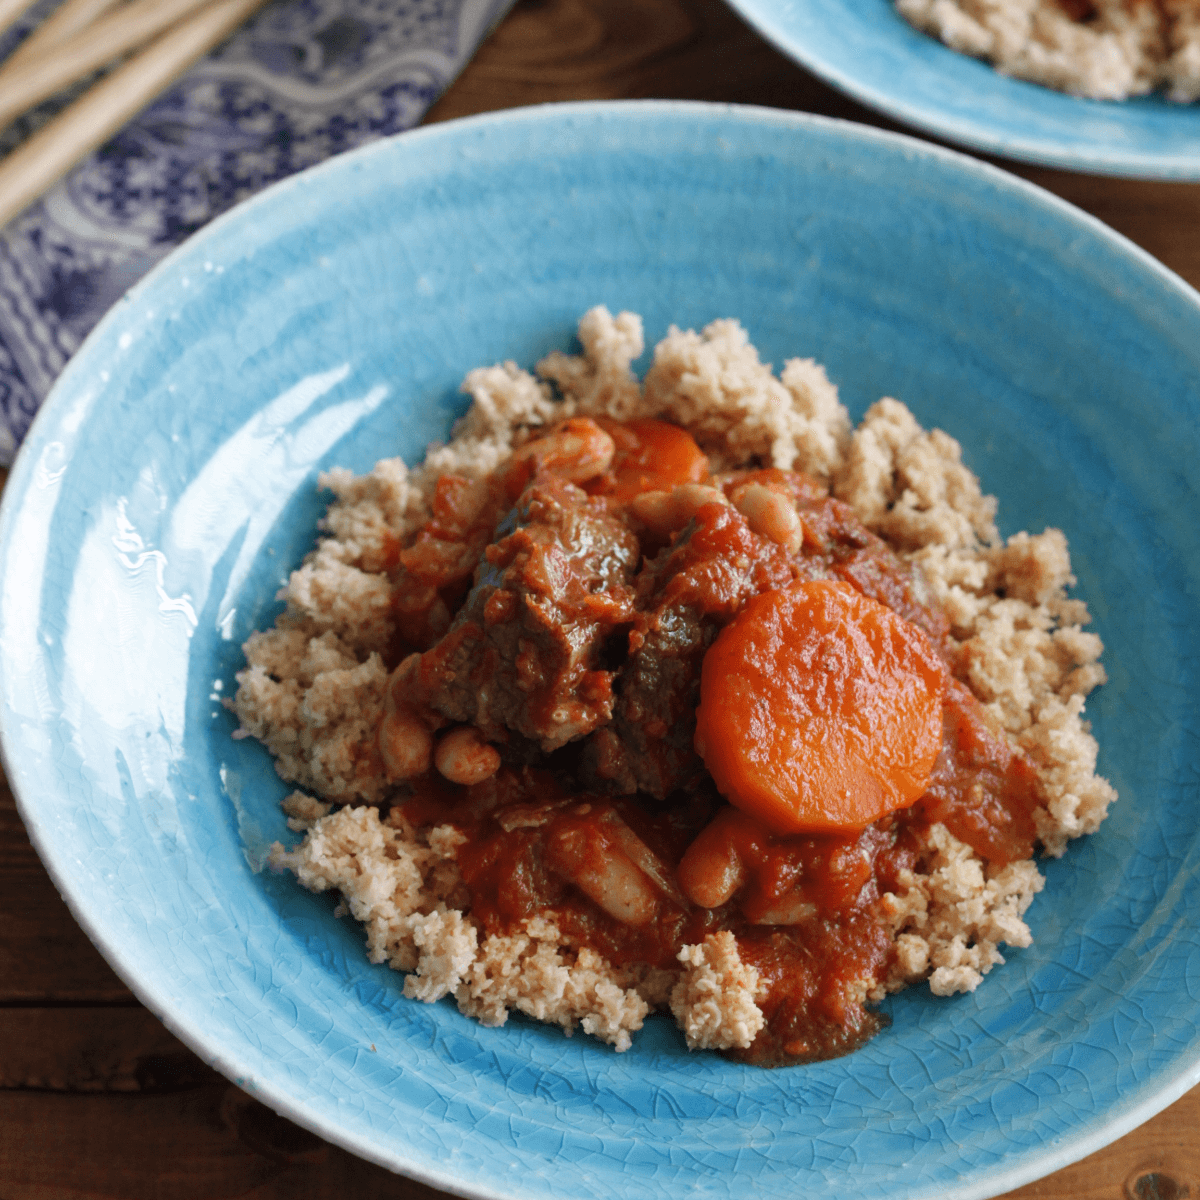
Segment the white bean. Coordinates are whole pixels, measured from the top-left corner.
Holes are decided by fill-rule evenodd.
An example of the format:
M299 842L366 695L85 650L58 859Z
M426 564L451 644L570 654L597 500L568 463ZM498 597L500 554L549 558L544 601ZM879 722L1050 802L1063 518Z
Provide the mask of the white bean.
M802 898L800 894L793 892L780 898L766 910L756 917L755 923L761 925L798 925L814 917L817 911L815 904Z
M377 746L384 765L386 778L391 782L399 782L416 777L429 769L432 756L433 742L431 730L403 700L420 660L420 654L413 654L401 662L389 678L385 696L384 714L377 735Z
M678 868L677 876L684 892L691 902L701 907L712 909L724 905L747 881L746 868L732 840L723 838L715 831L706 838L706 829L687 850Z
M501 756L494 746L487 743L478 729L470 726L463 726L444 735L438 743L434 758L435 765L439 773L450 782L468 786L480 783L493 776L501 764Z
M775 542L792 554L799 553L803 539L803 526L795 507L787 495L762 484L752 482L735 489L732 496L732 503L746 519L752 531Z
M635 516L647 526L650 531L660 537L664 537L683 528L701 508L710 503L729 504L727 498L720 489L693 483L676 486L672 491L651 491L640 494L631 501L629 507Z
M389 702L379 728L378 745L388 782L398 782L413 778L427 771L430 765L433 743L431 732L410 709L396 707Z

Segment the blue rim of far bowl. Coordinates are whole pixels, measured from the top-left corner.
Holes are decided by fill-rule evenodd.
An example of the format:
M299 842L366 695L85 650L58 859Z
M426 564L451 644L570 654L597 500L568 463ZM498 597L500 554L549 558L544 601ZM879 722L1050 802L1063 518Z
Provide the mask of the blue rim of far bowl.
M893 56L885 69L871 63L869 54L845 54L837 39L816 23L840 12L846 0L727 0L743 19L780 51L835 88L877 112L931 135L973 150L1030 164L1119 177L1182 182L1200 180L1200 101L1187 105L1169 103L1160 94L1119 101L1097 101L1076 97L998 73L989 64L950 49L930 35L912 28L892 7L892 0L866 0L867 7L885 4L877 19L855 4L852 17L875 22L874 42ZM980 100L976 107L956 111L943 99L913 86L913 71L939 76L939 86ZM1080 132L1092 117L1101 120L1111 135ZM1186 141L1178 141L1175 134L1186 130ZM1170 132L1158 146L1163 128Z
M219 217L157 264L126 296L131 299L152 288L212 237L261 208L271 207L301 180L342 174L374 156L441 142L453 144L459 133L507 125L552 125L575 116L633 115L683 120L720 115L732 124L773 124L802 133L808 129L901 152L910 160L924 156L1043 211L1105 243L1200 311L1200 294L1146 252L1093 217L1051 193L987 163L916 138L830 117L750 106L654 100L648 101L598 101L543 105L479 115L409 131L338 156L268 188ZM143 979L121 944L108 938L103 915L93 913L72 889L71 864L60 859L52 831L41 822L36 805L24 795L19 749L0 725L0 757L31 842L76 921L131 991L173 1034L210 1065L286 1118L360 1157L433 1187L480 1200L494 1200L511 1195L444 1173L427 1171L301 1104L265 1080L252 1077L238 1055L197 1027L175 1021L169 996ZM1177 1056L1169 1069L1159 1069L1134 1104L1124 1097L1119 1115L1098 1114L1053 1145L1020 1157L1008 1167L987 1172L977 1167L956 1186L922 1193L947 1200L985 1200L1057 1171L1106 1146L1155 1115L1200 1082L1200 1050ZM34 421L11 471L0 504L0 560L8 551L14 515L32 484L39 457L57 427L59 402L77 375L88 370L85 349L124 321L120 303L103 318L67 366ZM0 703L10 686L0 659Z

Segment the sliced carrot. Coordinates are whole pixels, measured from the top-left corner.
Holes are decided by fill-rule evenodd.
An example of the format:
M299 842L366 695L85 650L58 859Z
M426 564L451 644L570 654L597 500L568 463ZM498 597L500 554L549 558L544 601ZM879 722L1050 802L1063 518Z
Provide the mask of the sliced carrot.
M597 422L614 438L615 450L612 464L606 475L586 487L589 492L604 495L616 504L623 504L646 491L671 490L678 485L703 481L708 476L708 460L690 434L679 426L657 419L642 419L622 423L601 419Z
M718 637L703 659L695 744L722 795L781 834L858 831L889 812L909 806L923 794L940 748L946 669L924 633L885 606L860 594L845 582L801 582L752 598Z

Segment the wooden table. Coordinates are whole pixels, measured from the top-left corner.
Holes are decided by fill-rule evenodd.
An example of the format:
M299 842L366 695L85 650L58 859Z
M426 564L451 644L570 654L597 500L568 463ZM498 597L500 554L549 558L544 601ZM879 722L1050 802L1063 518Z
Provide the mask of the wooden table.
M0 782L0 1200L49 1200L109 1197L119 1200L220 1200L232 1196L297 1200L400 1198L428 1200L443 1195L369 1165L281 1119L204 1066L141 1007L81 934L30 847L7 788ZM679 98L760 104L827 114L887 127L889 123L833 91L773 50L717 0L521 0L427 119L440 121L488 110L552 101L607 98ZM1086 1200L1200 1200L1200 1094L1198 1087L1154 1119L1108 1148L1010 1196ZM1124 181L1002 164L1101 218L1200 288L1200 185Z

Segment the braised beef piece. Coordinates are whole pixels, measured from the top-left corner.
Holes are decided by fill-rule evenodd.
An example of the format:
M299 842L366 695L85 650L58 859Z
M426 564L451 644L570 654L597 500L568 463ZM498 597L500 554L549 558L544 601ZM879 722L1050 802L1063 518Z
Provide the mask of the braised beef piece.
M547 477L528 487L499 528L475 574L473 587L444 637L421 657L413 700L427 704L448 720L476 725L489 741L504 743L509 730L535 741L547 753L607 722L613 710L612 672L601 667L601 652L606 638L634 615L631 583L639 554L636 537L604 505L571 484Z
M864 595L885 605L927 634L935 650L953 667L954 653L947 616L933 598L920 574L903 564L884 540L868 530L855 515L850 506L830 497L818 502L801 506L804 535L803 558L809 568L821 572L812 578L835 577L849 583Z
M638 623L629 635L629 657L619 677L618 696L611 724L595 733L589 741L586 764L595 777L619 793L643 792L659 799L690 783L704 771L693 744L702 658L717 634L751 595L789 583L795 577L788 557L780 547L752 533L741 514L731 506L715 503L703 506L674 542L647 565L637 580Z

